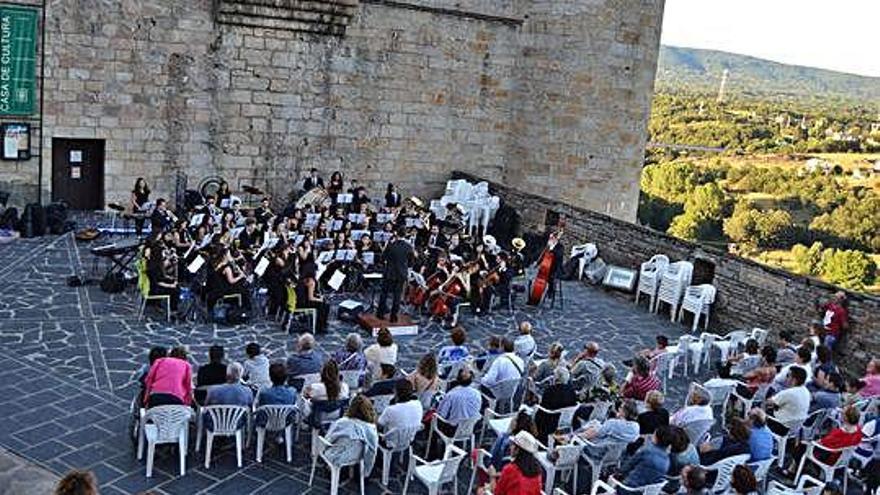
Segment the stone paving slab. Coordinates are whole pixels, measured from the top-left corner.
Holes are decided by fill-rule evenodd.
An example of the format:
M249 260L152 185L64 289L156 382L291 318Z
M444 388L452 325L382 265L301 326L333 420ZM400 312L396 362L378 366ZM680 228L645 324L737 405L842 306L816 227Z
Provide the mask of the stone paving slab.
M94 286L71 288L66 285L68 275L83 274L94 277L89 245L77 245L71 235L17 241L0 247L0 418L0 446L58 475L72 468L92 468L102 485L102 493L139 493L149 489L158 494L193 493L327 493L327 473L319 467L314 487L308 488L310 461L305 434L294 450L294 464L283 463L282 451L269 444L262 466L254 462L253 446L245 450L245 465L238 469L231 446L220 442L209 470L203 467L203 453L189 452L186 477L178 476L177 456L171 447L158 448L153 479L145 479L144 463L137 461L126 431L129 422L128 405L136 389L137 370L143 365L150 345L188 345L195 364L206 361L208 348L214 344L225 345L229 359L243 360L245 343L259 341L271 359L281 359L293 349L294 337L285 334L277 323L264 321L233 327L199 323L168 325L160 315L150 312L146 321L135 321L134 292L107 295ZM472 343L484 344L492 334L513 336L519 321L532 321L540 350L557 340L576 352L589 340L600 341L604 358L614 363L631 356L635 350L651 346L658 332L676 338L686 329L634 305L624 297L573 282L566 282L564 309L524 309L518 306L512 314L506 311L479 318L466 314L463 321ZM423 320L419 336L397 338L402 366L410 370L423 354L448 343L447 331ZM330 353L340 347L347 333L360 330L333 317L328 334L318 338L320 347ZM670 382L671 407L684 396L685 379ZM367 482L368 493L381 493L383 488L375 477ZM399 493L403 482L398 472L388 488ZM356 493L356 480L343 486L341 493ZM470 472L462 469L460 485L466 485ZM410 483L411 493L424 492L417 482Z

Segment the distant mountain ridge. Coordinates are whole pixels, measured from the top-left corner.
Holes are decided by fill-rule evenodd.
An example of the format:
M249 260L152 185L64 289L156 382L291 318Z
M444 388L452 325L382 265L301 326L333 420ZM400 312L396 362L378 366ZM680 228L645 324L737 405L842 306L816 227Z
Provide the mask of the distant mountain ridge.
M733 95L764 96L845 100L871 105L880 105L880 77L868 77L822 69L785 64L749 56L713 50L668 46L661 46L659 57L656 85L658 91L677 91L717 92L724 69L730 71L726 91Z

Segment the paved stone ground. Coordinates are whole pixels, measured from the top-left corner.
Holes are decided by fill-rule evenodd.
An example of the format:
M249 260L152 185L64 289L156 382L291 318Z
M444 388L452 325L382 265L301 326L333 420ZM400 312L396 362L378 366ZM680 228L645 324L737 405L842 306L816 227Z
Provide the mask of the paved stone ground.
M297 445L293 466L284 463L278 451L270 452L262 466L253 463L253 447L246 452L246 466L236 469L234 451L221 447L210 469L204 469L202 454L190 454L186 477L177 477L175 457L170 449L159 449L154 477L148 481L126 434L128 404L134 394L137 369L145 362L147 349L153 345L187 345L198 363L206 360L209 345L224 344L231 359L242 359L246 342L259 341L272 359L283 357L292 350L293 338L283 333L276 323L262 321L232 328L202 323L170 325L157 313L148 313L147 321L135 322L134 289L111 297L94 285L72 289L66 286L66 277L79 272L98 279L102 266L95 273L88 245L78 246L71 235L0 244L0 418L0 446L59 475L72 468L91 468L100 480L103 494L138 493L149 489L162 494L287 493L308 491L309 462L306 442ZM589 340L600 341L605 359L615 362L630 357L635 350L651 346L655 335L662 333L674 338L682 334L685 328L635 306L627 298L570 281L564 285L565 308L539 310L519 308L476 319L468 314L463 321L473 342L485 342L490 334L512 334L520 320L533 321L540 350L556 339L571 349L578 349ZM402 365L410 370L422 354L445 345L447 332L433 324L425 324L417 337L399 337ZM333 317L329 334L318 338L323 350L334 351L354 327ZM680 404L686 384L684 378L670 382L670 410ZM309 493L327 493L326 474L319 469L320 478ZM377 493L383 489L376 478L367 482L368 492ZM387 487L394 492L401 491L399 476ZM417 494L422 490L415 481L409 489ZM356 491L357 483L344 487L343 492ZM460 474L466 485L469 472Z

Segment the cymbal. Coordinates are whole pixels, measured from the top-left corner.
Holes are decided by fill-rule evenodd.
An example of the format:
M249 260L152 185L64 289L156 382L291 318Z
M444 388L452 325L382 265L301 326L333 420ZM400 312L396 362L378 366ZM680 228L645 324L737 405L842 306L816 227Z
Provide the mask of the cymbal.
M125 208L121 205L117 203L113 202L111 202L107 204L107 208L121 212L125 212Z
M248 185L243 185L242 188L243 191L249 194L257 195L261 195L265 194L263 191L256 187Z

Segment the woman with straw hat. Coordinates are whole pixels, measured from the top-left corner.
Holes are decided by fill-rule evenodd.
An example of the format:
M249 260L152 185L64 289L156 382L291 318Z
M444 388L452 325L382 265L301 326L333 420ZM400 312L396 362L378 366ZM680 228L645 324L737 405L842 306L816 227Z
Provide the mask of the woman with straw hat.
M503 468L500 477L489 483L488 490L495 495L540 495L543 483L541 467L534 455L538 452L539 443L533 435L526 431L520 431L511 438L510 451L512 461ZM478 494L485 494L485 488L478 490Z

